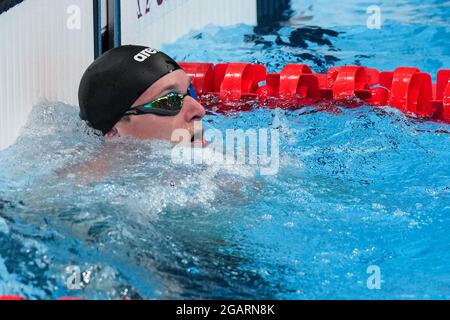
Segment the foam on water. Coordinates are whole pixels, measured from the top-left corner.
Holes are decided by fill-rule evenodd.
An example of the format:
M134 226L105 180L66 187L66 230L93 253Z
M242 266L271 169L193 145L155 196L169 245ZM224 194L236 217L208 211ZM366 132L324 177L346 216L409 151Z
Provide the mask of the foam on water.
M51 230L49 237L65 238L69 235L78 241L98 247L114 247L114 252L122 245L132 248L142 241L153 246L159 241L164 247L167 234L153 229L152 224L157 223L161 214L174 211L206 218L220 207L220 203L235 196L246 180L255 176L255 169L247 165L228 166L225 161L207 165L174 165L171 157L172 145L161 141L141 141L122 139L106 142L79 120L76 108L62 104L45 104L34 108L28 122L16 144L1 153L1 189L3 207L2 214L13 222L18 221L38 229L38 235L44 227ZM9 235L10 226L8 221L2 218L0 226L5 235ZM177 218L187 225L186 216L181 215ZM159 257L154 259L161 263L160 253L148 252Z

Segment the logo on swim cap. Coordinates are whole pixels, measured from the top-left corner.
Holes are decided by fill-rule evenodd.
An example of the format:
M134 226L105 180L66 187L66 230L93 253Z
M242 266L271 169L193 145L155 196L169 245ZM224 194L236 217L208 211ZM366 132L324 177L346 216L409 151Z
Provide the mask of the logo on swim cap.
M159 52L158 50L151 48L146 48L139 53L134 56L134 60L138 62L143 62L151 56Z

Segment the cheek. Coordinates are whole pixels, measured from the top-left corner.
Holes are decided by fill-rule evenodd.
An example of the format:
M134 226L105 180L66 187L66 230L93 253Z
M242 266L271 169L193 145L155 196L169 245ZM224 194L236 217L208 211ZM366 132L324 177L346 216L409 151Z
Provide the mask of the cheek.
M187 129L189 128L189 124L186 120L185 118L185 114L181 112L175 117L174 122L174 127L177 128L182 128Z
M140 116L133 120L130 126L131 132L132 135L143 139L159 138L166 139L170 138L171 126L171 122L169 118L163 117L158 117L150 115Z

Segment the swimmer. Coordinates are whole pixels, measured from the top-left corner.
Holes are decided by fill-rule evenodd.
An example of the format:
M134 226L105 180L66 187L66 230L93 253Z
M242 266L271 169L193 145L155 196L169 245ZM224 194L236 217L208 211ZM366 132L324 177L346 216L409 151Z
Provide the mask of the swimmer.
M196 147L204 147L207 143L203 140L204 133L202 122L205 112L204 107L200 104L191 80L176 62L163 52L143 46L127 45L110 50L94 61L85 72L80 82L78 94L81 119L87 122L89 126L101 132L106 141L121 137L144 140L165 140L171 142L192 145ZM114 166L116 147L114 144L105 144L95 157L88 162L79 163L67 168L59 169L57 173L61 177L75 176L85 183L100 179L108 175ZM183 131L182 135L173 133Z
M79 92L80 117L88 123L93 128L101 131L106 139L121 137L141 139L153 139L166 140L178 143L184 141L175 141L171 138L175 130L185 130L190 143L198 143L202 146L206 144L203 139L203 128L201 122L206 110L199 102L194 88L189 77L174 60L162 52L151 48L141 46L127 45L110 50L91 64L84 74L80 83Z

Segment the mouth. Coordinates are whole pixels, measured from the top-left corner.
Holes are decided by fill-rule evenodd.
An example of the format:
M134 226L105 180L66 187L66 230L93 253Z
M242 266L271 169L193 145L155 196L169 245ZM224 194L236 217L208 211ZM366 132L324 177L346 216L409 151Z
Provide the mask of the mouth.
M195 132L194 133L191 138L191 143L196 146L199 146L204 147L207 145L207 141L205 141L204 136L204 129L200 130Z

